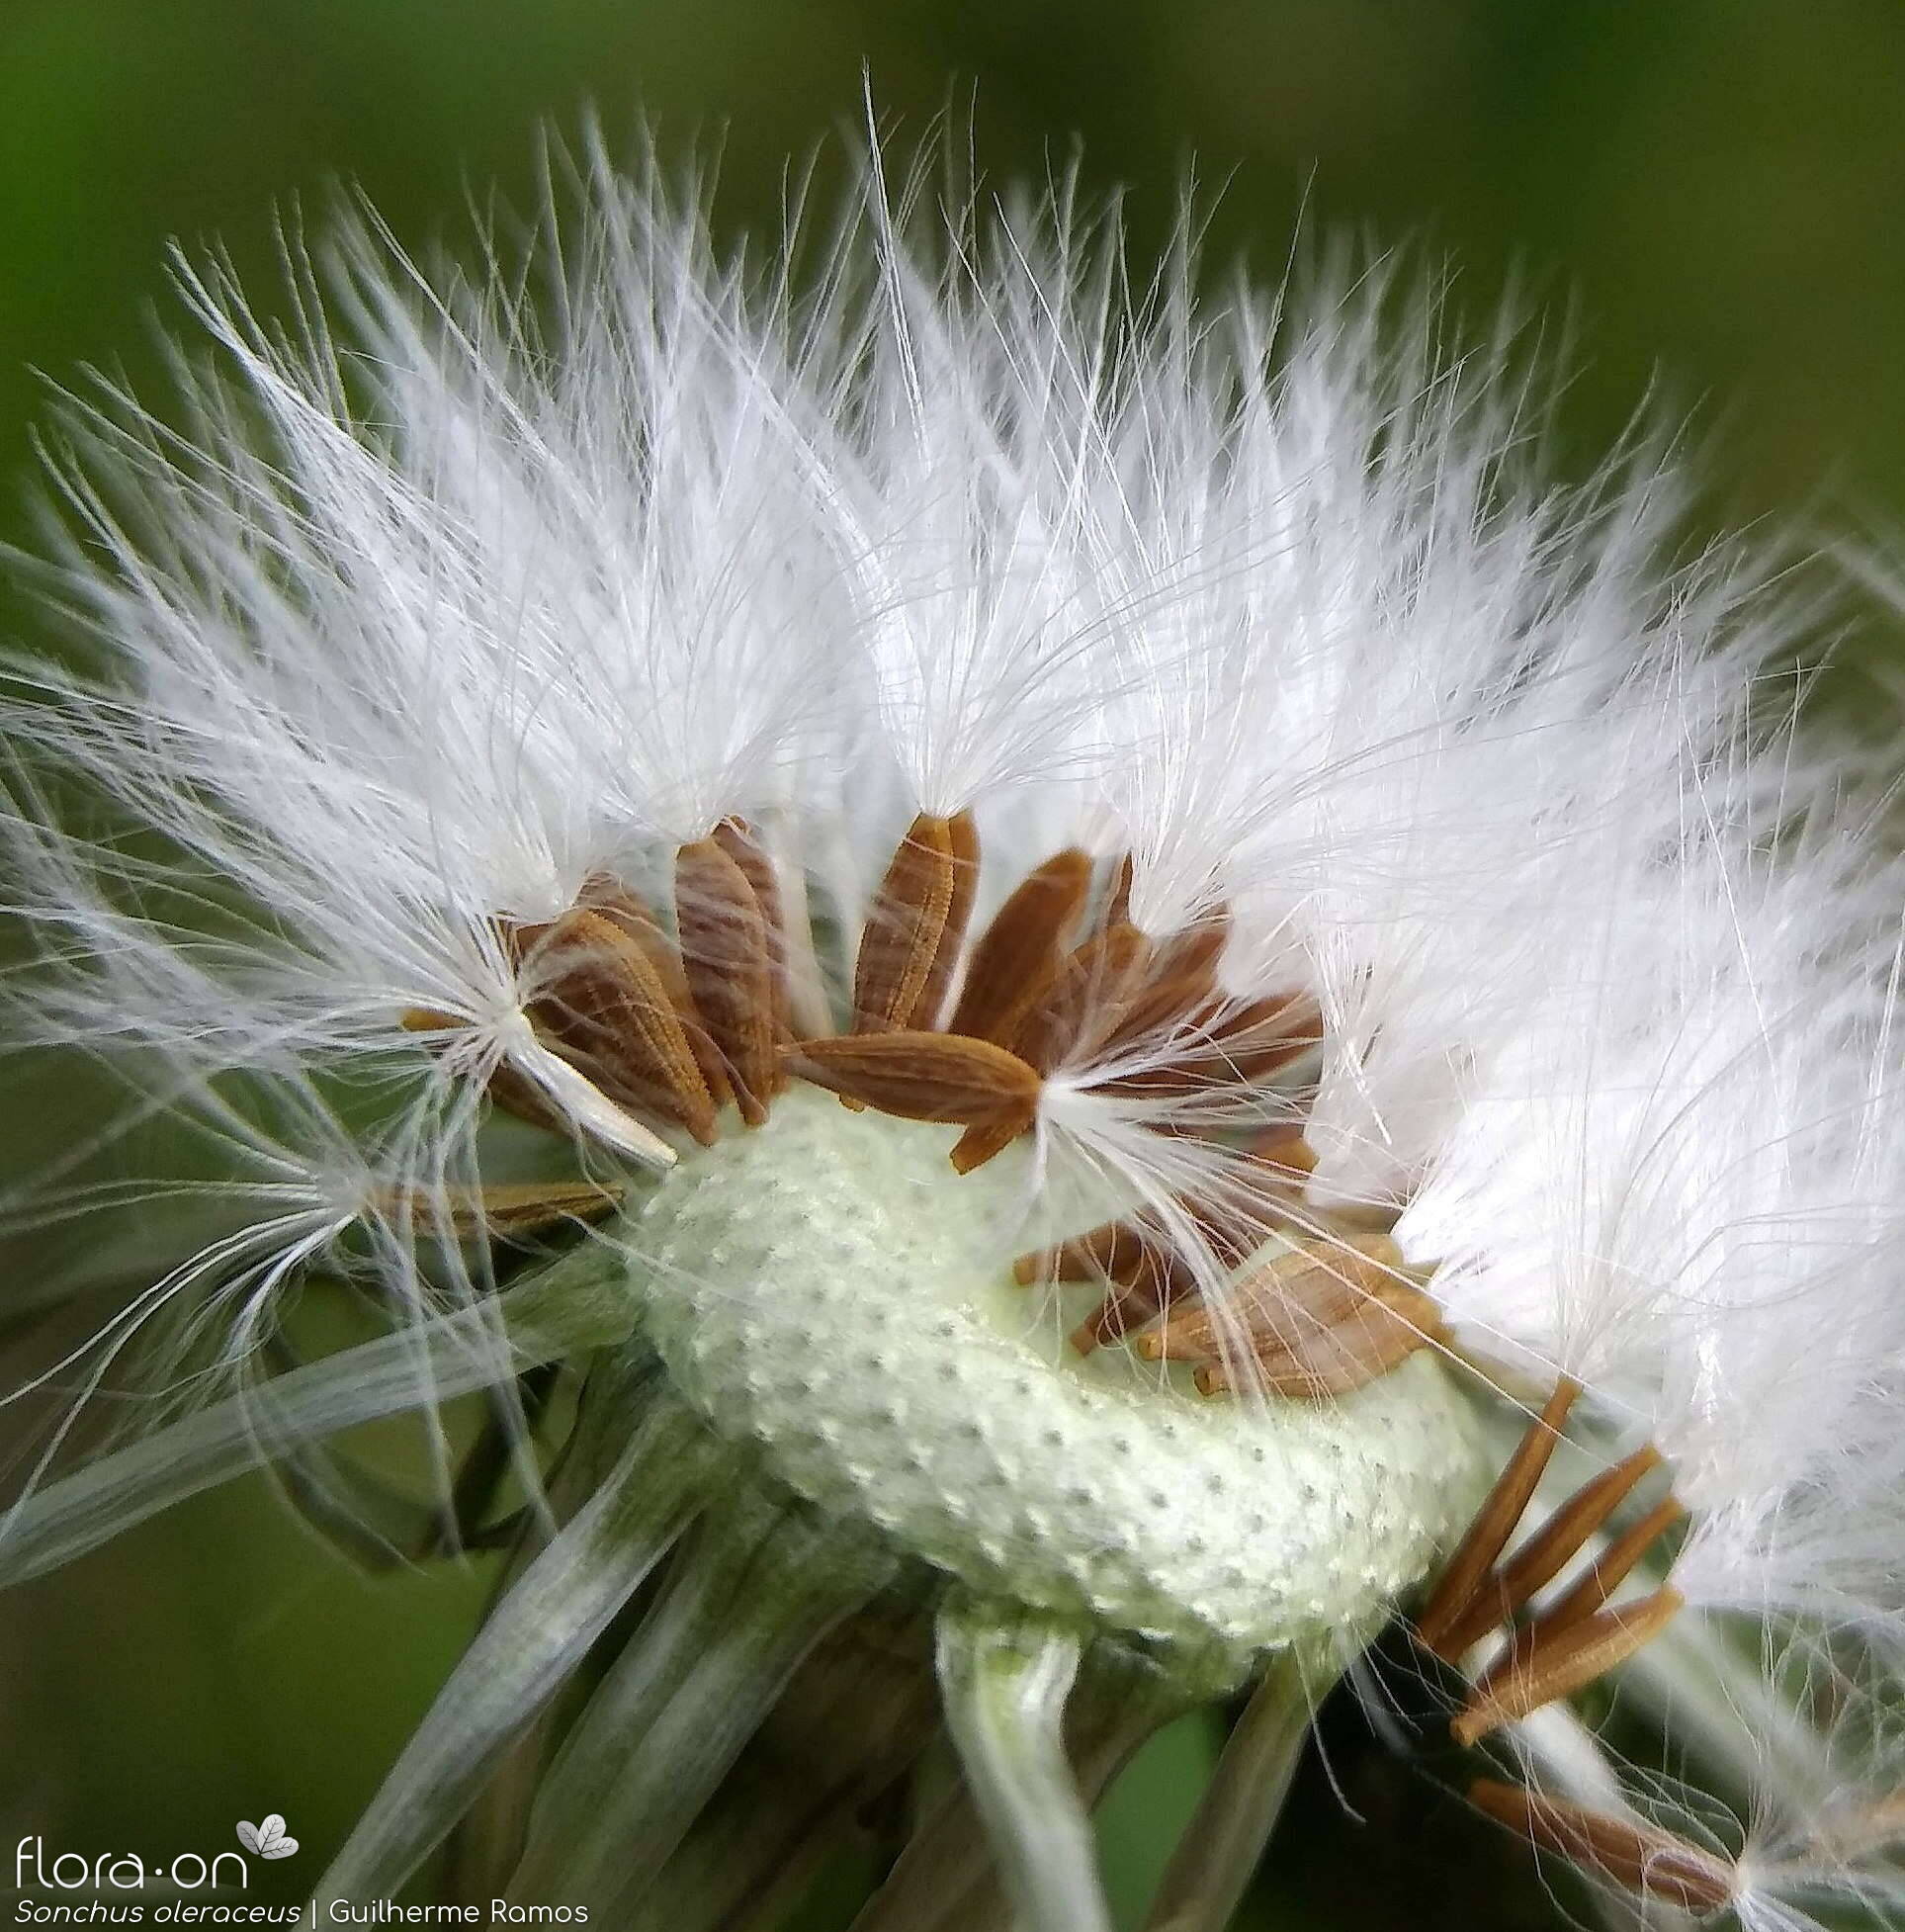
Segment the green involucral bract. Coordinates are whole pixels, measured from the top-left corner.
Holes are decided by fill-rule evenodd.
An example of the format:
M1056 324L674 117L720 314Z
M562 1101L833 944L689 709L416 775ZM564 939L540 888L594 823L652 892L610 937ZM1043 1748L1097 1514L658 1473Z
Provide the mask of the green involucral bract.
M1293 1645L1326 1653L1367 1637L1471 1516L1488 1484L1472 1410L1441 1362L1426 1350L1353 1395L1322 1403L1201 1398L1119 1349L1079 1360L1036 1292L1014 1285L1009 1260L1028 1186L1024 1145L962 1178L946 1162L957 1130L845 1109L830 1095L796 1086L762 1128L684 1157L628 1232L639 1253L646 1328L678 1387L724 1438L756 1444L769 1472L823 1510L874 1523L904 1551L949 1571L974 1590L1072 1620L1226 1657L1241 1675L1261 1652Z

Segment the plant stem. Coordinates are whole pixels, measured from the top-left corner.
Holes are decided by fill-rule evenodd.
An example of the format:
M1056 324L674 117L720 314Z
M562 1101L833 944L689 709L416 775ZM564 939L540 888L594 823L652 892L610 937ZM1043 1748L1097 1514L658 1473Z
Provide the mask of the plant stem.
M1079 1632L1013 1607L985 1604L957 1594L940 1611L937 1627L937 1668L948 1725L1013 1905L1030 1932L1110 1932L1110 1919L1097 1873L1090 1825L1065 1751L1062 1732L1064 1711L1083 1649Z
M1310 1734L1316 1692L1300 1660L1287 1650L1277 1655L1263 1674L1223 1750L1210 1783L1164 1875L1146 1922L1146 1932L1220 1932L1231 1920L1274 1827Z

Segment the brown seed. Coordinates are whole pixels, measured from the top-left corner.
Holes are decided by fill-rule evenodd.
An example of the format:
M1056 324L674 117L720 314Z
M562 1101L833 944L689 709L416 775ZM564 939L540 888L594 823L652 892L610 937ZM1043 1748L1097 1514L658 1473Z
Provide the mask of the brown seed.
M680 1126L705 1146L715 1141L715 1106L670 995L648 950L614 921L595 911L576 907L549 924L525 960L525 967L546 990L530 999L527 1010L542 1035L554 1042L614 1102L636 1115L657 1115Z
M1143 1219L1106 1224L1045 1253L1021 1257L1013 1272L1022 1285L1037 1279L1097 1280L1108 1283L1108 1291L1093 1314L1075 1330L1070 1340L1082 1356L1146 1323L1192 1291L1194 1279L1190 1267L1172 1239L1164 1230Z
M744 1120L752 1127L763 1123L780 1075L774 1027L773 966L763 916L745 872L716 838L711 837L680 847L676 859L676 916L684 970L695 1010L722 1056L728 1079Z
M685 980L677 951L658 918L647 902L607 872L590 873L576 899L576 906L607 920L644 951L671 994L686 1000ZM539 934L549 929L547 925L537 928Z
M1204 1239L1220 1265L1231 1269L1261 1247L1269 1233L1283 1225L1288 1186L1311 1170L1316 1158L1303 1143L1300 1122L1270 1130L1239 1152L1234 1169L1228 1169L1201 1192L1173 1195L1173 1205ZM1191 1266L1177 1251L1177 1241L1152 1219L1143 1215L1104 1224L1058 1246L1018 1257L1013 1270L1021 1286L1040 1280L1136 1279L1126 1269L1154 1250L1171 1259L1176 1289L1188 1291ZM1362 1252L1388 1258L1392 1268L1401 1258L1386 1248L1366 1247ZM1317 1251L1335 1252L1336 1243Z
M594 874L586 881L577 903L611 921L646 952L676 1010L698 1069L717 1109L734 1098L723 1058L694 1006L679 951L652 910L639 897L606 874Z
M1570 1589L1544 1609L1534 1628L1543 1634L1556 1632L1600 1609L1613 1590L1625 1579L1659 1537L1686 1514L1685 1507L1670 1494L1612 1541Z
M1444 1638L1449 1650L1456 1655L1511 1616L1556 1575L1643 1478L1661 1463L1661 1453L1649 1445L1585 1483L1550 1515L1540 1529L1479 1586L1474 1599Z
M770 967L770 1001L776 1044L784 1044L791 1036L789 1018L788 937L778 876L773 860L751 827L741 820L731 817L717 825L713 836L745 875L761 915ZM776 1060L775 1070L776 1092L786 1079Z
M1128 852L1118 862L1112 874L1098 921L1099 929L1107 930L1118 924L1129 922L1130 903L1134 879L1134 859Z
M1046 983L1028 1003L1007 1043L1013 1051L1041 1074L1049 1074L1073 1058L1088 1053L1113 1031L1138 988L1150 956L1150 942L1133 926L1121 921L1080 945L1057 964Z
M1319 1157L1305 1138L1305 1124L1300 1120L1291 1120L1265 1129L1250 1141L1245 1151L1251 1160L1267 1168L1279 1179L1302 1182L1315 1172Z
M1132 998L1122 1017L1104 1038L1106 1056L1142 1049L1147 1043L1157 1052L1171 1044L1193 1014L1209 1009L1214 997L1210 974L1166 974L1154 969Z
M1531 1641L1513 1641L1475 1684L1469 1703L1450 1723L1451 1736L1467 1748L1496 1729L1585 1686L1626 1660L1662 1629L1684 1605L1682 1594L1668 1585L1645 1598L1602 1609L1551 1633L1530 1632Z
M1104 1044L1108 1053L1161 1034L1183 1023L1191 1015L1217 1002L1216 965L1231 932L1229 908L1219 905L1197 922L1157 945L1144 983Z
M375 1201L382 1212L405 1218L427 1229L461 1238L483 1232L503 1238L531 1235L571 1220L598 1221L619 1207L627 1191L620 1184L541 1182L448 1188L401 1187L385 1190Z
M1233 1270L1245 1264L1273 1233L1301 1242L1317 1238L1321 1229L1329 1229L1332 1238L1360 1232L1332 1213L1323 1213L1303 1201L1302 1178L1264 1163L1248 1176L1248 1184L1234 1198L1194 1203L1192 1209L1217 1255Z
M1034 1110L1021 1114L1003 1115L995 1120L970 1126L950 1153L949 1160L955 1171L963 1175L976 1171L1030 1129L1036 1117Z
M501 1060L492 1069L483 1088L487 1098L505 1112L526 1123L565 1137L573 1137L576 1124L545 1092L539 1084L524 1074L510 1060Z
M1035 1072L1010 1053L995 1044L958 1035L909 1030L800 1042L786 1051L788 1071L826 1089L898 1117L970 1126L1006 1118L1028 1124L1035 1112L1041 1084Z
M1273 1352L1293 1346L1304 1334L1317 1332L1349 1318L1359 1306L1395 1287L1401 1254L1387 1238L1375 1235L1350 1242L1313 1241L1284 1252L1239 1279L1220 1309L1202 1303L1173 1316L1165 1326L1142 1337L1137 1347L1149 1359L1213 1359L1233 1344Z
M1418 1350L1434 1342L1441 1334L1440 1309L1429 1297L1404 1284L1390 1283L1379 1296L1366 1297L1337 1320L1272 1340L1253 1337L1248 1360L1206 1362L1196 1373L1197 1385L1206 1395L1229 1391L1240 1383L1291 1400L1323 1400L1348 1394L1389 1372Z
M962 811L946 821L951 848L953 889L942 935L915 1010L914 1024L924 1029L939 1026L948 991L970 922L980 873L980 849L973 815Z
M1245 1280L1261 1279L1266 1291L1273 1291L1284 1303L1317 1308L1384 1292L1395 1283L1406 1265L1401 1249L1388 1233L1364 1230L1343 1234L1317 1234L1291 1242L1286 1251L1270 1257Z
M1231 934L1232 919L1228 905L1219 900L1195 914L1191 922L1157 946L1157 971L1168 977L1212 977Z
M470 1023L460 1017L437 1010L418 1008L408 1008L399 1014L399 1023L405 1031L426 1032L464 1029Z
M852 1000L853 1031L863 1034L932 1028L959 948L972 899L978 847L968 814L957 820L919 814L901 840L869 908L858 949Z
M1336 1228L1340 1216L1303 1206L1302 1187L1317 1159L1302 1141L1302 1123L1290 1123L1261 1135L1238 1151L1235 1160L1193 1191L1179 1195L1179 1204L1198 1228L1218 1261L1227 1269L1239 1268L1275 1233L1303 1243L1315 1235L1320 1223Z
M1219 1200L1183 1199L1183 1205L1216 1262L1226 1271L1235 1271L1261 1247L1270 1234L1284 1232L1296 1237L1309 1231L1292 1226L1289 1209L1295 1205L1294 1199L1272 1186L1259 1186Z
M1114 1284L1088 1318L1075 1329L1069 1339L1074 1351L1082 1357L1112 1343L1157 1317L1169 1305L1169 1295L1162 1282L1147 1279L1129 1284Z
M1494 1780L1482 1779L1470 1784L1468 1799L1480 1809L1543 1849L1599 1874L1641 1895L1700 1916L1721 1912L1733 1901L1736 1875L1727 1863L1687 1840L1638 1821L1596 1811L1572 1802L1539 1796Z
M1141 979L1149 953L1149 941L1129 923L1119 923L1089 939L1060 961L1010 1024L1010 1050L1043 1076L1074 1055L1089 1051L1117 1021ZM1032 1114L1019 1119L1009 1115L975 1124L952 1151L951 1164L963 1175L984 1165L1032 1124Z
M1140 1219L1110 1221L1047 1250L1021 1256L1014 1265L1014 1276L1021 1286L1043 1279L1070 1281L1102 1280L1131 1283L1144 1273L1175 1259L1174 1247L1162 1232Z
M1002 1044L1026 1002L1050 978L1068 943L1089 888L1092 862L1082 850L1068 847L1041 864L1007 897L973 948L964 986L947 1030Z
M1262 1080L1309 1051L1324 1037L1317 1005L1305 995L1281 994L1212 1010L1201 1033L1189 1038L1168 1063L1108 1081L1103 1085L1106 1092L1188 1098Z
M513 966L519 966L550 929L554 922L544 921L524 921L504 916L492 916L486 922Z
M1439 1579L1418 1621L1418 1633L1425 1646L1452 1661L1453 1651L1447 1647L1449 1634L1468 1608L1518 1522L1559 1440L1560 1429L1581 1387L1570 1377L1561 1377L1541 1415L1529 1425Z

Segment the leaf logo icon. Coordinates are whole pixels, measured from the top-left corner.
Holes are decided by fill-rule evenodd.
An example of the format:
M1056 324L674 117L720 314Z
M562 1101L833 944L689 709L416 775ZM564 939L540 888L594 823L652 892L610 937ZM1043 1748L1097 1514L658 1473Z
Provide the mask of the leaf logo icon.
M238 1840L245 1850L267 1860L276 1860L291 1856L300 1849L299 1841L287 1835L285 1819L282 1814L272 1813L255 1825L247 1821L239 1821L235 1827Z

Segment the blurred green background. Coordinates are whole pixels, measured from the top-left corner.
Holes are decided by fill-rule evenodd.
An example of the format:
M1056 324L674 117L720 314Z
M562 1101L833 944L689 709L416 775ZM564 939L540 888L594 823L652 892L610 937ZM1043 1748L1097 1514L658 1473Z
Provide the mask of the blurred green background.
M996 178L1035 169L1082 139L1087 180L1127 187L1139 252L1163 236L1186 162L1224 190L1211 225L1212 255L1281 265L1296 219L1449 249L1474 309L1518 278L1571 322L1577 372L1562 411L1568 459L1585 468L1650 386L1721 433L1720 509L1892 529L1905 523L1905 8L1896 0L0 0L0 475L25 477L43 383L93 359L154 369L150 306L164 303L166 239L219 237L268 302L275 211L354 178L412 242L455 227L467 187L529 190L536 129L596 104L612 131L646 111L669 143L723 133L726 222L770 219L785 158L858 119L863 68L903 137L949 104L975 117L981 164ZM284 1811L306 1853L259 1878L294 1897L379 1775L462 1638L481 1590L475 1574L360 1580L292 1525L260 1486L183 1510L54 1582L0 1601L0 1851L36 1830L55 1849L224 1850L233 1819ZM1256 1904L1262 1923L1549 1924L1554 1909L1518 1856L1404 1783L1345 1716L1332 1731L1348 1816L1314 1769L1300 1797L1293 1875ZM1209 1739L1175 1732L1115 1800L1114 1864L1128 1888L1157 1866ZM4 1166L66 1132L85 1102L16 1075ZM0 537L26 530L18 491L0 513Z

